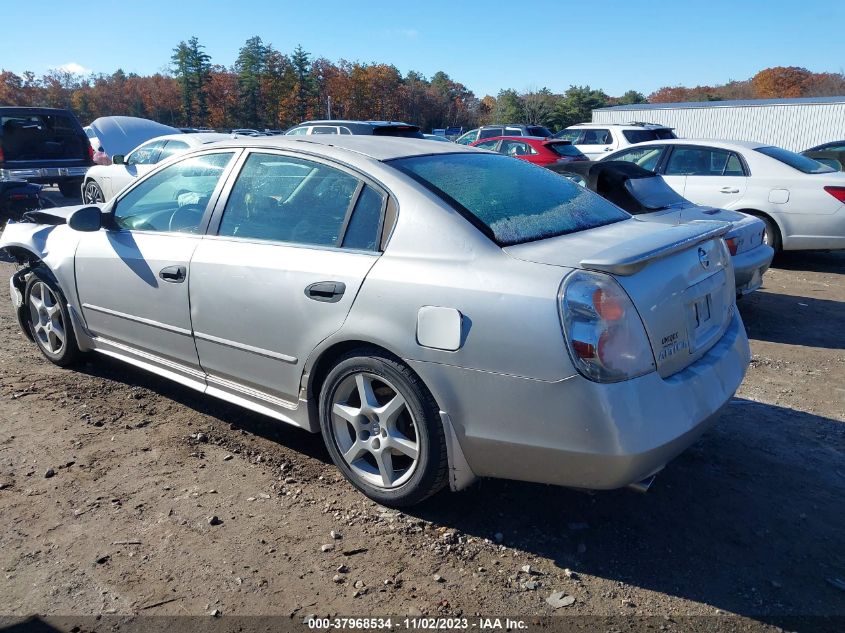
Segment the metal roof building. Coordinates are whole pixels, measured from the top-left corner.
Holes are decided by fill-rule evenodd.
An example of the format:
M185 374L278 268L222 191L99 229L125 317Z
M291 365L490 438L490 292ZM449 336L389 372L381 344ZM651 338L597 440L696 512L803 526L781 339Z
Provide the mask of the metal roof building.
M798 152L823 143L845 139L845 96L832 97L668 103L626 105L592 110L593 123L627 123L633 121L656 123L673 127L678 137L741 140L755 141L775 145Z

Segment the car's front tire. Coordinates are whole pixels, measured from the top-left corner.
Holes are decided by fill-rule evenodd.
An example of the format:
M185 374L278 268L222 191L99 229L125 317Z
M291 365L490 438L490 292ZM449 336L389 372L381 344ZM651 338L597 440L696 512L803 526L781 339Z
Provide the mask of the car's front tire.
M85 181L82 192L83 203L88 204L100 204L106 201L101 188L97 182L91 179Z
M321 430L328 450L336 466L352 485L377 502L387 506L406 507L418 503L443 488L447 480L447 460L445 438L436 403L425 385L407 366L374 349L360 349L341 357L325 378L320 392L319 409Z
M36 268L30 275L25 288L25 299L28 312L28 326L33 339L44 356L53 363L62 367L68 366L76 361L81 353L77 344L65 298L56 284L45 271Z

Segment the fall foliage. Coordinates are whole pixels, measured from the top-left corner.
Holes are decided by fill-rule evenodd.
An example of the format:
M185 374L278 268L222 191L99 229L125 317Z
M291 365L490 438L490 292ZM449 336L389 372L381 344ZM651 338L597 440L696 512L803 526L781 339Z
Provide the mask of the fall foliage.
M55 69L40 77L28 71L20 75L0 69L0 105L71 107L84 124L107 114L144 117L179 127L207 126L220 130L242 127L262 129L284 129L309 118L330 118L402 120L419 125L423 130L451 126L473 127L485 123L521 122L559 128L590 119L593 108L647 102L643 94L633 89L616 98L589 86L572 86L560 95L545 88L519 92L510 88L482 98L441 70L429 79L412 69L404 75L392 64L314 58L299 46L287 55L257 37L248 38L231 67L215 64L195 36L178 44L172 51L170 71L146 76L124 73L77 75ZM714 86L664 87L647 96L650 103L736 99L845 95L845 74L815 73L794 66L763 69L750 79Z

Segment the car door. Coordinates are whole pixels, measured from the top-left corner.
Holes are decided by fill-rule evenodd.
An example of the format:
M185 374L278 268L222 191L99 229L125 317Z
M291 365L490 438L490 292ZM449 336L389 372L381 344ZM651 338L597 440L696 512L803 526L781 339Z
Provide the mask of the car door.
M340 167L315 159L267 150L254 150L247 155L238 174L230 178L230 193L218 205L208 236L199 244L191 261L191 315L200 363L207 376L209 393L216 391L275 406L292 407L297 402L304 363L316 345L341 327L363 280L377 259L387 195L376 185Z
M123 164L113 165L104 181L103 192L106 200L111 199L126 186L141 176L151 171L158 162L160 153L165 144L164 140L154 140L143 144L126 156Z
M664 179L670 186L687 199L699 205L721 208L735 208L744 197L747 186L747 177L743 162L736 153L723 149L701 146L673 145L665 164ZM683 179L683 185L679 182Z
M577 142L576 147L589 158L595 161L601 159L615 148L613 136L610 130L605 128L585 128Z
M193 341L188 300L189 274L188 264L207 224L211 208L222 187L223 176L237 151L229 149L184 158L142 179L107 207L106 227L96 232L82 233L75 259L77 290L87 328L105 349L144 358L146 362L175 373L176 378L195 377L199 367L196 349Z

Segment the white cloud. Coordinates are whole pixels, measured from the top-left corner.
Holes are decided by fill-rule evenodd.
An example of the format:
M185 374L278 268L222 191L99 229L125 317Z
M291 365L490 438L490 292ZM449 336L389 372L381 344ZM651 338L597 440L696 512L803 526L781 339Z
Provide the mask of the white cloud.
M66 72L73 74L84 75L90 74L92 70L81 65L81 64L74 62L69 62L56 67L55 70Z

